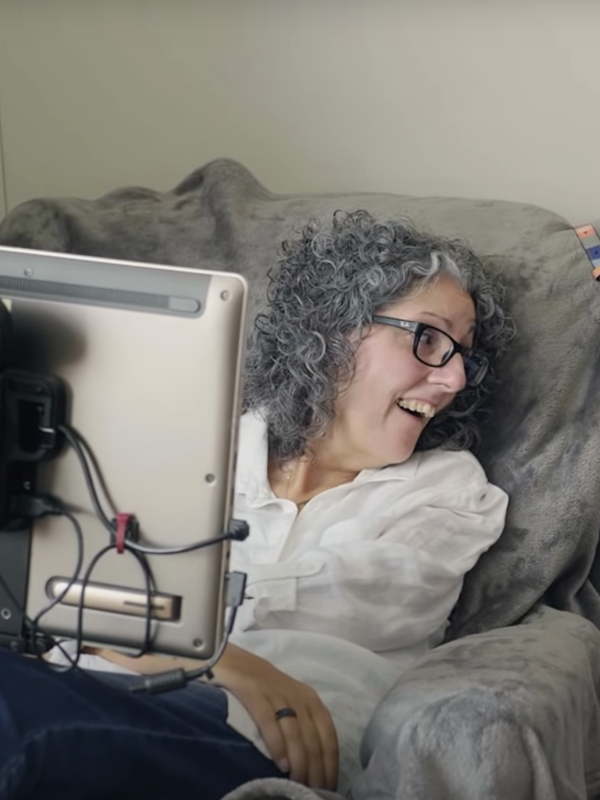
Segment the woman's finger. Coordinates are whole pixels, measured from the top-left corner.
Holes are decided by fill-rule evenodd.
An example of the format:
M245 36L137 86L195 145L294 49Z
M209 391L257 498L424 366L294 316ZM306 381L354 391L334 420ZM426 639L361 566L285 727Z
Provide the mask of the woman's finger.
M324 775L324 782L320 787L334 791L337 787L339 770L339 750L337 733L330 714L326 708L320 703L309 711L312 715L313 724L320 741L320 750L322 755L322 759Z
M301 720L305 719L308 715L304 709L299 710L293 709L297 712L297 717L285 717L275 721L284 737L286 746L287 754L290 766L290 778L295 781L302 784L307 785L309 777L310 762L305 741L305 735L303 735ZM289 707L284 705L279 707Z
M306 762L306 771L305 784L314 789L326 788L326 768L324 754L322 746L320 734L315 725L314 720L309 707L305 707L298 717L298 727L302 737L303 744Z
M274 701L279 708L287 706L284 698L272 696L268 697L257 691L245 703L247 710L251 716L274 762L282 772L289 773L291 768L287 742L284 732L277 721L273 705Z

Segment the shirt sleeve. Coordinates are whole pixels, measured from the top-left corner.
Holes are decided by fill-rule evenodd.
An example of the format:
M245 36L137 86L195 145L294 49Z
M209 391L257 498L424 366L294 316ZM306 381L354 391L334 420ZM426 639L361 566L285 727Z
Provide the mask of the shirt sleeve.
M377 652L409 647L426 640L443 628L459 596L465 575L502 533L508 500L504 492L488 482L482 469L471 455L456 462L450 473L444 467L445 459L427 471L407 497L376 514L350 516L325 529L319 542L305 550L294 561L258 569L249 580L250 604L246 611L246 628L288 628L333 634Z

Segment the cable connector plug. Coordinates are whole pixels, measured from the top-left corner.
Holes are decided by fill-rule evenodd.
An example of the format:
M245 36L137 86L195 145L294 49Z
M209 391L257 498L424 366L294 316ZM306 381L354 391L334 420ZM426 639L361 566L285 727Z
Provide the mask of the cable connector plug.
M13 497L12 506L12 511L15 515L27 518L40 518L49 515L62 515L65 511L63 504L56 498L47 494L24 494Z
M144 676L143 680L131 686L129 691L136 692L146 692L150 694L158 694L167 691L183 688L187 685L188 679L186 672L180 668Z
M231 519L227 533L229 539L236 541L243 541L249 536L249 527L246 521L241 520Z
M227 606L236 609L241 605L244 599L247 579L246 573L235 571L226 573L227 601Z

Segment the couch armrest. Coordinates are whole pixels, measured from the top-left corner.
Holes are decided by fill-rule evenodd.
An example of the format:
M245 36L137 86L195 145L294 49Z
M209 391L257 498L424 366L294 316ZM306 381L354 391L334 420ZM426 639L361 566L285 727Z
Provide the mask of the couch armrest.
M522 624L467 637L437 648L399 680L378 707L363 739L362 756L364 770L353 786L352 800L505 800L581 800L600 792L600 631L584 618L540 606Z

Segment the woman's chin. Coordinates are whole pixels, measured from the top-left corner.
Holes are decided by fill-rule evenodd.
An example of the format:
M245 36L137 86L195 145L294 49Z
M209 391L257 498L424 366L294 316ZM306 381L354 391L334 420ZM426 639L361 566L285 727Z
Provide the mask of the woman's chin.
M403 463L410 459L414 453L418 439L415 439L402 445L391 448L389 446L382 448L380 452L374 459L373 468L383 468L387 466Z
M382 456L385 452L386 464L398 464L407 461L414 453L421 433L416 433L403 436L401 441L396 441L393 447L390 447L390 441L386 443L385 451L382 451Z

